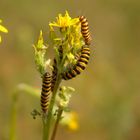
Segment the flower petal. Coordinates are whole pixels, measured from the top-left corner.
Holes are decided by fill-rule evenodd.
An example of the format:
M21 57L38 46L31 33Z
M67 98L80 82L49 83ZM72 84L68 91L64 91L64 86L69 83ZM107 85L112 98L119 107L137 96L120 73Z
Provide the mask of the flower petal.
M2 42L1 35L0 37L0 44Z
M8 33L8 31L4 26L0 25L0 30L1 32Z

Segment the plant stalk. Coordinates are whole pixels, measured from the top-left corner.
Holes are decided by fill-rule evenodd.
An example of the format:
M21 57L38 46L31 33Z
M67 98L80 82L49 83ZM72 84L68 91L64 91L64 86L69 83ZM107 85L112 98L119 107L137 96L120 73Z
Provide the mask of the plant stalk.
M55 138L58 126L59 122L60 121L63 110L61 107L60 107L58 111L57 117L53 131L51 138L51 140L55 140Z
M12 140L16 140L16 125L17 111L17 93L15 92L13 96L13 98L11 112L10 126L10 136L9 134L10 138L8 139Z
M57 92L58 89L61 81L61 75L58 73L57 79L55 84L54 88L50 102L50 103L47 116L44 116L43 119L43 140L49 140L49 139L50 135L49 137L51 126L52 117L53 107L54 105Z

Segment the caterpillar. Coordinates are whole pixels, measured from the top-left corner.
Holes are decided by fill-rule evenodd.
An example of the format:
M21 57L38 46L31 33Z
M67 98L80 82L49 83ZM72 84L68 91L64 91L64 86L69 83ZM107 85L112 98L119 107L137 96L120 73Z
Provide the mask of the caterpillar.
M63 73L62 72L62 77L64 80L68 80L73 78L81 73L86 67L88 63L90 54L90 48L87 46L83 46L81 50L81 54L78 60L77 59L77 63L73 66L75 67L71 68L67 71Z
M53 64L52 78L51 85L52 83L51 88L52 92L53 91L55 84L57 76L57 63L55 58Z
M79 19L81 23L81 32L83 37L85 41L86 46L87 45L90 45L91 41L91 36L90 35L88 23L87 19L83 16L80 16Z
M48 111L49 101L51 90L51 79L52 79L51 75L47 72L43 75L42 85L41 98L41 108L44 113L46 113Z

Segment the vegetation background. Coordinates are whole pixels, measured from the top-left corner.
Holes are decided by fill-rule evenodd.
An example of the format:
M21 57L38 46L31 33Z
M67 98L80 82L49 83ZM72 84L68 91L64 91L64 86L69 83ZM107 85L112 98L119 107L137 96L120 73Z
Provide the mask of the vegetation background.
M60 13L64 14L67 9L72 17L76 17L80 15L85 15L88 19L93 40L93 44L91 46L91 58L88 67L81 75L74 79L67 82L62 82L66 85L74 87L76 91L72 98L70 106L73 110L77 112L79 117L79 129L75 132L70 131L60 126L57 135L57 140L121 140L140 140L140 93L140 64L140 1L136 0L85 0L68 0L70 1L62 0L42 0L38 1L32 0L0 0L0 17L3 21L3 25L8 28L9 32L8 34L2 34L3 41L0 45L0 140L7 140L9 136L9 123L11 110L13 91L19 83L25 83L37 88L41 88L41 79L39 73L35 70L34 55L32 44L35 43L38 37L40 29L42 29L46 40L49 29L48 24L50 21L54 21L56 16ZM42 125L40 119L33 120L30 113L34 108L39 108L40 100L21 91L18 102L17 131L17 139L20 140L40 140L42 136ZM48 54L52 59L53 53L50 47Z

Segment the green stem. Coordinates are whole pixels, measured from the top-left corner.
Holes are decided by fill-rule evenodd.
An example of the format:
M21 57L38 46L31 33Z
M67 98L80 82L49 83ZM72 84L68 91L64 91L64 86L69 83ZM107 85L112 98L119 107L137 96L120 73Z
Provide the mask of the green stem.
M16 140L16 133L15 135L16 129L16 124L17 110L17 93L14 93L13 98L12 105L11 114L10 127L10 140Z
M48 113L46 118L46 116L43 117L43 140L49 140L50 129L51 127L52 116L53 108L55 101L56 95L59 85L61 81L61 75L58 73L57 79L55 85L52 95L50 102Z
M60 106L59 108L56 121L55 124L51 138L51 140L55 140L55 138L58 126L59 122L60 121L63 110Z

